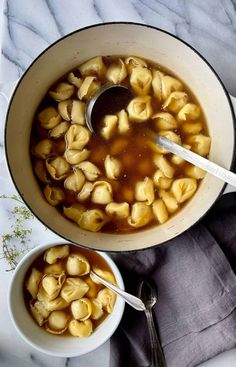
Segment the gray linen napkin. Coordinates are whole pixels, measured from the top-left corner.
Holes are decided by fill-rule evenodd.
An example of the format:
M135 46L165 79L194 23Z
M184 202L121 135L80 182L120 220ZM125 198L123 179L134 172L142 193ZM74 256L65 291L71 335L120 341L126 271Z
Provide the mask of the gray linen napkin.
M180 236L157 248L131 254L113 255L123 275L127 291L135 293L139 278L148 277L154 280L158 288L158 301L154 309L154 314L159 326L159 332L168 367L190 367L195 366L223 351L232 348L236 343L236 277L231 267L236 267L236 194L229 194L220 199L214 207L202 221ZM110 367L127 366L150 366L148 330L144 313L136 311L126 306L124 317L118 329L111 340L111 348Z

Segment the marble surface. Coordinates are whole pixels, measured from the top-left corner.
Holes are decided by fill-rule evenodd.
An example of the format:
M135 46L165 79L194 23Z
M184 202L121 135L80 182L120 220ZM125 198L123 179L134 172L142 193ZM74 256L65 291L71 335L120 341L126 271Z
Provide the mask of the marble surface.
M37 245L42 241L46 242L58 238L27 213L19 199L8 174L4 154L4 118L7 107L7 99L16 81L39 53L54 41L66 34L78 28L91 24L112 21L132 21L150 24L166 30L180 37L192 45L205 56L219 74L229 92L236 97L236 0L158 0L12 0L0 1L0 47L1 51L0 64L0 210L0 222L1 254L5 243L15 255L20 248L26 250ZM0 367L48 367L54 364L59 367L87 366L92 367L108 366L109 360L109 341L93 353L78 358L68 359L53 358L45 355L28 346L17 334L10 320L7 308L7 291L12 272L8 270L13 266L6 261L6 251L0 261ZM236 363L236 348L222 354L203 364L202 367L234 367ZM17 260L24 255L21 253L13 258ZM20 228L20 236L16 233Z

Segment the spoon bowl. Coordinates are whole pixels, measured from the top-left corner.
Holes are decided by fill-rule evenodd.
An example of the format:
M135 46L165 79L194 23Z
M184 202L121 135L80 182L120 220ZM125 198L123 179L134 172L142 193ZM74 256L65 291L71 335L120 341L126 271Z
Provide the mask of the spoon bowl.
M97 131L97 127L102 117L107 114L114 114L127 107L128 104L132 98L132 92L128 88L123 85L117 84L106 83L93 94L91 98L87 101L85 109L85 121L88 128L91 132L96 133Z

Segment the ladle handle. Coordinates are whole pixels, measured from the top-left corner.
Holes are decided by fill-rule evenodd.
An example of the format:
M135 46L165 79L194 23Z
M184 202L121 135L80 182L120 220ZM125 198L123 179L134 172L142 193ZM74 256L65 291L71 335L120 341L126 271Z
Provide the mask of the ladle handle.
M156 136L155 140L156 144L166 149L172 153L178 156L198 167L208 172L231 185L236 187L236 174L218 165L199 155L185 148L162 136Z
M151 348L151 367L166 367L165 357L164 356L160 342L157 334L156 329L154 322L151 308L146 308L145 312L147 319L148 328L150 336Z

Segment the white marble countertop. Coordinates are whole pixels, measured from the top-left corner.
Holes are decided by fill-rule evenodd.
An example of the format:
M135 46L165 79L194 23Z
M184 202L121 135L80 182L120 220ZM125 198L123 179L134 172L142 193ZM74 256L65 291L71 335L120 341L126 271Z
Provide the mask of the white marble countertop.
M76 29L91 24L112 21L131 21L150 24L171 32L188 42L204 55L216 70L230 93L236 97L236 0L158 0L11 0L0 0L0 90L11 90L11 85L5 84L13 82L21 76L24 71L39 53L55 40ZM17 334L10 320L7 309L7 297L8 285L12 274L9 270L13 264L9 264L6 260L5 243L16 256L21 241L26 242L20 245L24 248L39 245L39 238L46 242L57 238L53 233L46 229L33 217L27 217L28 213L22 209L23 204L13 195L17 195L8 173L5 161L3 143L4 118L7 107L7 101L0 95L0 223L1 253L5 252L0 264L0 367L48 367L54 364L58 367L71 367L75 366L86 367L93 367L108 366L109 356L109 341L95 352L78 358L68 359L62 359L50 357L38 352L26 344ZM222 354L203 364L202 367L236 367L236 348ZM20 230L20 238L15 235L17 230ZM24 255L20 252L18 259Z

